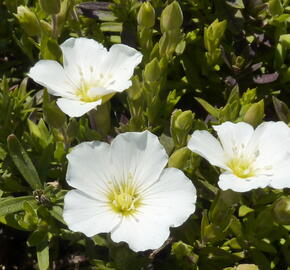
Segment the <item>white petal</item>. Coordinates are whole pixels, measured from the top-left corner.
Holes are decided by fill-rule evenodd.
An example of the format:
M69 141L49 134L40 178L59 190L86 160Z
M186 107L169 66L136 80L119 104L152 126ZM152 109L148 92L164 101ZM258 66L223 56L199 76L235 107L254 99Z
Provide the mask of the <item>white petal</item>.
M122 92L122 91L127 89L131 87L132 86L132 82L129 80L125 81L127 80L121 81L122 80L117 80L112 83L112 84L108 86L109 89L113 89L112 93L113 92Z
M289 172L290 164L290 157L288 153L288 156L284 158L286 159L274 170L273 171L273 176L271 177L271 181L270 186L276 189L290 188L290 176Z
M207 131L203 130L196 130L192 135L188 143L188 148L193 152L198 154L209 161L212 165L217 166L222 168L226 168L225 159L225 155L223 150L219 141Z
M281 122L265 122L258 126L255 131L254 135L249 145L253 149L259 150L259 155L256 162L259 167L278 165L284 160L287 153L290 149L290 129L285 123L280 121Z
M132 177L143 190L158 179L168 160L168 157L164 148L160 143L157 136L147 131L142 132L129 132L118 135L111 144L112 163L112 167L115 171L114 174L119 181L126 181Z
M77 232L81 232L90 237L95 235L99 233L104 233L112 231L116 227L120 224L121 218L112 211L109 206L92 198L81 192L77 190L73 190L68 192L65 196L64 201L64 208L63 217L69 228L73 231Z
M143 196L146 198L141 202L145 204L140 211L148 213L154 219L158 217L162 220L166 226L175 227L179 226L185 222L191 214L195 212L196 194L196 190L190 179L188 179L182 171L175 168L168 168L163 170L160 179L149 188L148 189Z
M236 147L237 150L242 149L247 146L247 145L254 133L254 130L252 126L248 124L243 122L236 123L228 122L222 123L224 124L213 126L213 127L217 133L222 145L224 150L230 158L231 157L233 156L233 147Z
M66 75L62 66L58 62L50 60L40 60L31 68L28 74L29 77L39 84L47 88L50 94L58 96L74 97L73 93L75 92L74 88L69 79Z
M111 47L108 54L106 58L102 64L105 73L112 74L116 82L116 85L120 84L124 81L128 81L132 77L134 70L137 65L141 63L142 59L142 54L133 48L126 45L120 44L116 44ZM118 91L125 90L121 87Z
M245 192L249 191L253 189L262 188L264 188L270 183L271 179L270 177L262 175L249 178L240 178L233 174L226 172L222 174L221 174L219 178L218 185L222 190L226 190L230 189L237 192Z
M74 80L75 84L78 84L80 77L80 70L85 80L90 80L92 72L96 73L100 72L100 65L103 59L108 53L107 49L101 44L92 39L82 38L71 38L62 43L60 47L63 53L64 63L64 68L69 77Z
M78 100L74 100L65 98L59 98L56 103L62 111L66 114L71 117L79 117L83 115L102 103L101 99L94 102L83 102Z
M175 227L181 225L195 211L196 191L190 180L179 170L174 168L164 170L159 181L153 184L148 190L145 195L145 197L138 211L133 217L129 216L123 218L121 225L114 230L111 235L113 241L118 242L123 241L128 243L129 247L135 251L143 251L149 249L155 249L160 247L165 242L169 235L169 227Z
M110 145L103 142L95 141L93 142L84 142L74 147L72 151L67 155L68 163L66 178L67 183L71 186L80 190L85 193L86 193L95 198L103 201L107 201L108 182L111 180L111 170L110 149Z
M121 224L111 233L111 237L113 241L117 243L122 242L126 242L132 250L136 252L140 251L144 251L150 249L156 249L160 247L166 241L169 236L170 232L168 227L159 226L159 221L157 217L156 220L148 220L146 217L142 218L132 216L123 217Z

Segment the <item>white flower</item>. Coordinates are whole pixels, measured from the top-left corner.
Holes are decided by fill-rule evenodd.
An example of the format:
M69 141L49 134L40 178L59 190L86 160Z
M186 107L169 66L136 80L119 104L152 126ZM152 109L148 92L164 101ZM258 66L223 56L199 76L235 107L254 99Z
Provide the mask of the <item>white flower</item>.
M63 43L60 47L63 54L63 68L58 62L51 60L41 60L34 65L30 70L28 76L41 85L47 88L50 94L62 97L57 100L57 104L63 112L72 117L78 117L82 115L111 98L117 92L121 92L130 87L131 83L130 79L133 74L135 67L142 61L142 54L133 48L122 44L113 45L109 51L99 43L91 39L83 38L70 38Z
M194 131L188 144L188 148L208 160L210 164L220 167L223 171L219 178L218 186L223 190L231 189L238 192L245 192L254 189L269 186L276 188L290 187L290 153L290 129L284 122L265 122L260 125L254 130L252 126L244 122L236 123L226 122L220 125L213 126L218 136L218 140L206 131Z
M168 162L168 157L163 147L156 136L147 131L141 133L135 132L124 133L116 137L110 145L99 141L82 143L75 147L68 155L68 169L66 178L69 185L77 189L68 192L65 197L63 217L71 230L81 232L90 237L100 233L111 232L111 239L116 242L126 241L133 251L142 251L160 247L169 236L169 227L177 227L184 223L189 216L195 211L196 191L191 181L186 177L182 171L174 168L164 168Z

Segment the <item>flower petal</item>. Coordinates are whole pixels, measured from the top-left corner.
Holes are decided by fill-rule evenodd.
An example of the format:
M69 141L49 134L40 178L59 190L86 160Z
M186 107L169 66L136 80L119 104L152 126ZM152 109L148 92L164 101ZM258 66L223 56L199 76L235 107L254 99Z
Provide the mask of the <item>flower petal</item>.
M91 79L92 73L97 73L102 71L101 69L100 71L102 59L105 58L108 53L107 49L103 47L103 45L92 39L84 38L70 38L60 45L63 54L64 64L64 68L69 77L74 80L75 84L78 85L81 75L86 80L90 81Z
M70 230L77 232L81 232L90 237L95 235L99 233L104 233L112 231L116 227L118 226L121 220L120 216L114 213L109 206L99 201L94 199L87 195L77 190L73 190L68 192L65 196L64 201L64 206L63 217L68 226Z
M264 175L252 177L250 178L240 178L233 174L226 172L222 174L221 174L219 178L218 185L222 190L226 190L230 189L237 192L245 192L249 191L253 189L261 188L265 188L270 183L271 179L269 176L264 176Z
M142 54L133 48L123 44L114 44L110 49L107 56L102 64L104 68L104 72L112 74L115 80L114 86L116 91L122 91L125 89L127 89L123 87L129 84L124 84L124 81L128 81L132 77L134 70L137 65L141 63L142 59Z
M254 135L249 145L250 149L256 149L259 151L259 155L256 160L257 166L262 167L269 166L278 165L284 160L287 155L290 148L290 129L284 122L278 121L280 122L265 122L258 126L255 131Z
M111 145L112 163L112 168L115 170L114 175L121 181L125 181L129 178L133 178L142 189L144 189L157 180L168 161L168 157L164 148L160 143L157 136L147 131L142 132L129 132L118 135L113 141Z
M290 155L288 152L288 154L283 161L283 162L280 163L278 167L274 169L273 174L273 175L271 178L271 182L269 186L276 189L290 188L290 178L289 174L290 162Z
M74 100L65 98L59 98L56 103L62 111L66 114L71 117L79 117L83 115L102 103L101 99L94 102L83 102L78 100Z
M160 226L158 219L154 220L149 220L145 217L142 219L136 218L133 216L124 216L120 225L116 227L116 229L111 232L111 238L114 242L118 243L123 241L127 243L132 250L136 252L159 248L166 240L169 236L170 232L168 227L164 226Z
M174 168L164 169L159 181L153 184L146 193L138 212L133 216L124 217L121 224L110 234L113 241L118 242L122 241L127 242L130 248L135 251L143 251L149 249L155 249L160 247L165 242L169 235L169 227L175 227L180 225L185 222L191 214L195 211L196 191L192 183L180 170Z
M223 168L226 168L224 151L223 150L219 141L212 135L207 131L203 130L196 130L192 135L188 143L188 148L193 152L198 154L209 161L210 164Z
M196 190L194 186L190 180L185 175L181 170L174 168L168 168L164 169L159 180L150 187L145 193L145 198L141 202L145 205L139 210L143 212L147 212L151 215L154 220L157 218L163 219L163 222L169 227L175 227L179 226L185 222L191 214L195 212L196 194Z
M95 141L93 142L84 142L74 147L72 151L67 155L68 163L66 178L67 183L71 186L78 189L83 192L93 197L103 201L107 201L108 182L111 180L111 176L110 145L103 142Z
M39 84L47 88L49 93L53 95L60 96L69 97L73 98L74 89L72 84L71 84L69 79L66 75L62 66L58 62L50 60L40 60L31 68L28 74L29 77Z
M242 149L247 146L247 145L254 133L254 130L252 126L244 122L234 123L230 122L226 122L220 125L213 126L214 129L217 133L220 141L225 152L228 156L228 157L232 157L234 154L234 149Z

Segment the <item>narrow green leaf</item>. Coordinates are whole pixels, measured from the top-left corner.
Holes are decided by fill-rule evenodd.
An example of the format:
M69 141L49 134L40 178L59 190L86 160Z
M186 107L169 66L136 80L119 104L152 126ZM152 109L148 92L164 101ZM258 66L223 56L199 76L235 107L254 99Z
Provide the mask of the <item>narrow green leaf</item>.
M49 267L49 248L48 241L44 241L36 247L37 251L37 254L38 266L40 270L47 270Z
M202 106L207 112L216 118L219 118L219 110L215 108L207 102L204 100L200 98L195 98Z
M33 201L35 197L31 196L20 196L22 197L18 197L2 198L0 200L0 216L4 216L23 210L23 203L27 201Z
M42 184L40 180L39 176L31 160L26 152L15 135L13 134L9 136L7 140L8 144L8 148L10 153L10 155L14 163L24 178L27 182L34 190L36 189L40 189L42 188Z

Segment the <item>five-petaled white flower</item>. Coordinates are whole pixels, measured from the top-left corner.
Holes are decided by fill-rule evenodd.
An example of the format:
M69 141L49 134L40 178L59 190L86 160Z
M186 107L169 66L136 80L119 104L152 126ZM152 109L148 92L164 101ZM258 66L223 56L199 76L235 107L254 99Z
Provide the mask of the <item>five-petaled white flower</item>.
M111 98L117 92L121 92L130 87L131 83L130 79L133 75L134 69L142 60L142 54L133 48L122 44L113 45L109 51L100 44L94 40L85 38L70 38L63 43L60 47L63 54L63 68L58 62L50 60L41 60L34 65L30 70L28 76L41 85L47 88L50 94L62 97L57 99L57 104L63 112L72 117L78 117L82 115Z
M260 125L254 130L252 126L243 122L236 123L226 122L220 125L213 126L218 136L219 141L207 131L195 131L192 135L187 147L192 151L200 155L209 161L209 163L222 169L222 173L219 177L218 186L224 190L231 189L238 192L245 192L252 189L261 188L268 186L275 188L281 188L290 187L290 176L289 172L290 164L290 129L284 122L265 122Z
M160 247L169 236L169 227L177 227L184 223L195 210L196 194L195 187L182 171L175 168L164 168L168 162L168 157L163 147L159 142L158 137L147 131L139 132L130 132L119 135L112 141L111 145L100 141L82 143L77 146L67 155L68 161L67 181L69 185L76 188L65 195L63 217L71 230L81 232L90 237L100 233L111 232L111 239L116 242L126 241L133 251L142 251Z

